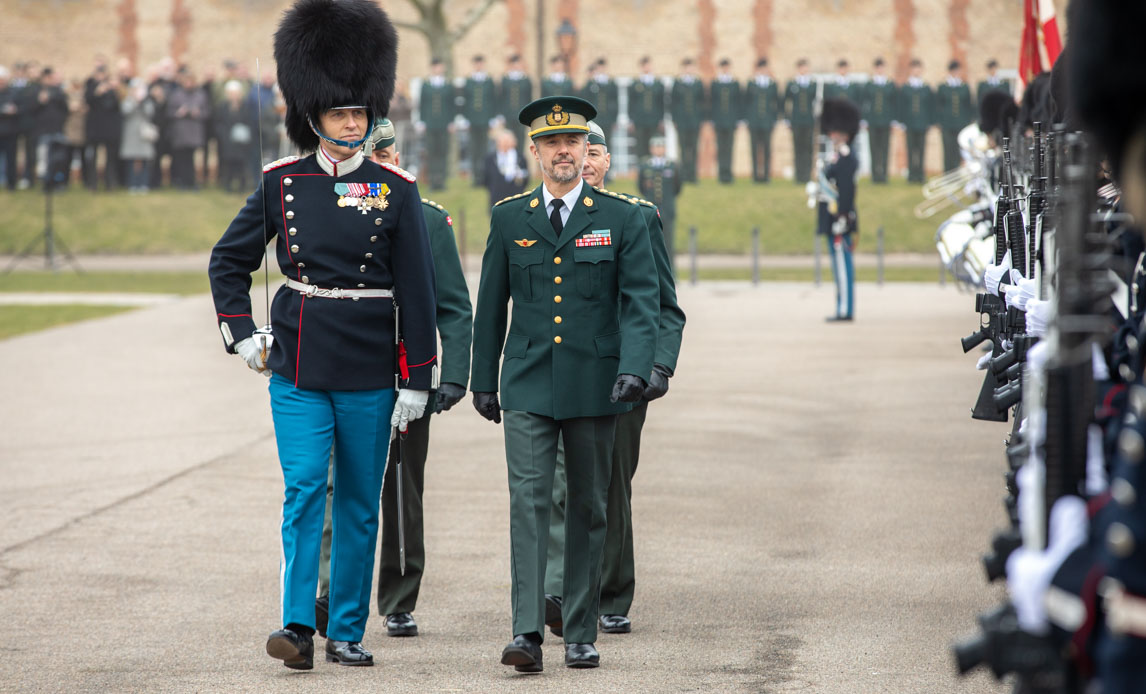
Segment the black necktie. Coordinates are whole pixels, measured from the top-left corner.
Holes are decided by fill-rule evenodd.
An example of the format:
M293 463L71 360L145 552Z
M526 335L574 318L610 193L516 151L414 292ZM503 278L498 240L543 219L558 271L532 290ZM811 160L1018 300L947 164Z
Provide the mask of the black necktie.
M555 198L552 202L553 210L550 216L550 222L555 232L558 236L562 233L563 225L561 215L561 210L563 206L563 200L559 198Z

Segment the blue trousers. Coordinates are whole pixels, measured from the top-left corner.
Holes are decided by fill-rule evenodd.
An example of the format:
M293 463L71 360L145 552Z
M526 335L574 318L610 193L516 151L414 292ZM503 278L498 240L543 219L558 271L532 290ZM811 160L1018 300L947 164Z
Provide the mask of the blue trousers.
M854 241L852 234L843 234L837 236L829 235L831 246L831 264L836 290L836 316L841 317L854 317L854 294L855 276L853 259Z
M369 610L377 533L380 493L389 445L391 415L395 400L395 390L343 391L308 390L294 387L290 381L276 374L271 377L269 386L276 439L285 488L282 513L280 581L283 623L315 627L315 601L330 455L333 446L335 486L332 508L333 535L331 553L330 608L327 635L331 640L362 641Z

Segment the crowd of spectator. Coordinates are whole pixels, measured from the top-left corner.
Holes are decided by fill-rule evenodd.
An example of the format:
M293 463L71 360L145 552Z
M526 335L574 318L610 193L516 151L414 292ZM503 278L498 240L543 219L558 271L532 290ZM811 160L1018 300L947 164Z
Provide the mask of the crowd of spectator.
M249 70L231 60L223 61L221 72L205 71L201 74L168 58L146 68L141 75L126 58L112 64L100 56L87 77L66 78L51 67L30 61L0 67L0 184L11 190L51 182L61 187L80 182L91 190L125 189L138 194L166 185L191 191L214 181L229 192L249 191L262 164L291 152L281 131L284 109L271 71L253 80Z

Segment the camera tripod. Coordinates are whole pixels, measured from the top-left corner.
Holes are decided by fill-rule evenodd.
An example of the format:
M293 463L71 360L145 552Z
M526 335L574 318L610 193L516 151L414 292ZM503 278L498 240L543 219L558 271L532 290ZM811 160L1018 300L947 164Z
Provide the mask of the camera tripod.
M49 170L44 180L45 206L45 223L43 231L32 239L20 252L15 255L2 274L8 275L24 259L31 257L35 248L42 242L44 247L44 256L45 268L54 272L59 271L60 265L57 260L57 246L61 249L66 260L75 270L80 275L83 271L63 240L56 235L53 226L53 206L54 192L57 186L64 182L66 175L66 171L54 171L49 158Z

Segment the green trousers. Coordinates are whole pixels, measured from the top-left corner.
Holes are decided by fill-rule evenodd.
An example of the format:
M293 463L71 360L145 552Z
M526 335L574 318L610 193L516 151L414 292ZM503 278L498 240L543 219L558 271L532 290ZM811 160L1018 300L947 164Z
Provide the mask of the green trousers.
M563 579L562 584L564 637L565 643L595 643L599 610L602 553L606 534L606 512L616 415L559 420L526 412L507 410L502 413L509 487L513 634L544 633L544 596L553 484L557 464L559 439L563 441L567 488Z
M814 130L811 125L792 126L793 140L795 181L805 183L811 179L813 155L815 147Z
M447 169L449 153L450 137L449 132L444 128L429 128L425 131L427 164L425 177L429 184L431 190L444 190L448 173Z
M627 615L633 601L635 586L635 564L633 546L631 502L632 484L639 458L641 434L647 413L648 402L641 402L631 411L617 417L612 459L612 473L607 496L606 519L606 532L602 564L599 614L604 615ZM545 585L547 594L562 596L564 573L564 526L566 498L564 465L559 460L553 491Z
M678 128L678 135L681 154L681 165L680 172L683 182L697 183L697 153L699 130L692 128L688 129Z
M924 158L926 138L926 130L914 130L908 129L906 133L906 139L908 158L908 182L924 183Z
M878 183L886 183L888 179L888 167L890 132L890 126L870 126L869 131L869 141L872 166L872 181Z
M758 182L766 182L770 181L771 163L771 145L772 127L752 127L750 131L753 174L753 181Z
M944 166L944 171L950 171L959 167L961 163L961 156L958 141L958 135L961 129L941 128L942 137Z
M425 566L423 507L424 474L429 442L430 416L424 416L409 423L408 430L402 444L403 492L406 551L406 574L402 575L400 569L397 506L397 471L398 439L392 441L385 473L381 498L381 549L378 564L377 593L377 608L380 615L414 611ZM328 478L326 518L324 523L319 574L319 595L328 594L331 538L331 501L333 490L333 478Z
M654 125L635 125L635 148L638 160L642 160L650 155L649 144L651 138L658 134L660 124Z
M721 183L733 183L732 162L733 148L735 128L720 127L715 129L716 131L718 163L718 178Z

